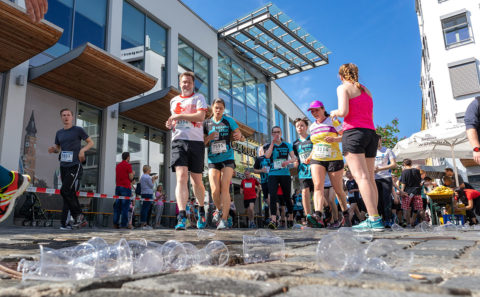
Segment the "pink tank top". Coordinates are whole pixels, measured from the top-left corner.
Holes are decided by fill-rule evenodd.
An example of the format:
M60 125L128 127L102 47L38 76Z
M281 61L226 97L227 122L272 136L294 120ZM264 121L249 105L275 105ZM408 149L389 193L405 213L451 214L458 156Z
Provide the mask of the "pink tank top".
M344 131L356 128L365 128L369 129L376 130L374 125L373 118L373 101L366 91L362 91L360 95L349 100L349 112L344 119L343 128Z

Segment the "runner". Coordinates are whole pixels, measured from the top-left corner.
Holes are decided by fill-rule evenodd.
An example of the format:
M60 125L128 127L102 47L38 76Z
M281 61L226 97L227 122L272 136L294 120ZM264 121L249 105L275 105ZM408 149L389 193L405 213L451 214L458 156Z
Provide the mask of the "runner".
M339 70L339 76L342 83L337 89L338 103L339 109L331 112L331 118L344 117L342 145L343 152L348 165L358 185L369 215L368 219L353 228L357 230L362 231L372 230L377 231L384 231L384 226L377 210L378 196L374 178L374 169L378 140L373 120L373 103L372 96L369 90L358 82L358 69L355 64L349 63L341 66Z
M337 121L332 120L327 113L322 102L316 100L311 103L309 109L316 121L310 127L310 133L313 144L313 149L307 160L311 165L311 172L314 185L314 202L315 214L307 216L307 220L315 227L325 227L330 218L329 214L331 210L324 196L324 189L325 177L328 173L329 178L339 200L343 213L341 217L330 226L336 228L349 223L348 216L348 210L346 200L346 195L343 189L343 169L344 167L343 158L340 152L339 143L342 138L341 134L342 130L341 124Z
M294 122L295 127L299 137L293 144L293 150L297 158L297 162L294 163L294 165L298 170L298 176L300 183L301 192L303 208L305 215L312 215L311 198L311 194L314 190L310 167L306 162L312 151L313 144L308 133L308 119L304 118L297 118Z
M194 93L194 84L195 76L193 72L184 72L179 76L181 92L181 95L174 97L170 102L170 108L172 116L167 120L166 125L167 129L172 129L172 161L171 163L172 171L176 173L176 187L175 192L177 203L179 210L178 223L175 227L176 230L185 230L187 221L186 214L186 205L189 197L188 180L188 174L190 171L190 179L194 192L199 204L199 219L197 223L197 228L204 229L206 225L204 202L205 196L205 190L202 179L202 174L204 167L204 160L205 150L203 132L203 123L207 109L207 105L205 99L201 93Z
M250 172L247 168L245 171L245 177L242 181L240 191L244 198L244 207L247 213L249 221L248 228L257 228L254 220L254 208L257 196L257 189L260 193L260 183L255 178L250 175Z
M278 199L277 190L279 184L282 189L283 194L282 197L290 197L291 193L291 179L289 170L286 165L296 162L296 159L291 144L284 142L281 137L282 132L280 127L274 126L272 129L272 143L264 145L264 154L265 158L269 158L273 167L270 169L268 179L268 186L270 197L270 203L271 221L268 226L270 229L277 229L277 220L276 216L277 210L277 201L281 207L281 214L282 219L285 218L285 204L292 200L290 199ZM291 209L293 208L290 204L287 208ZM281 225L283 228L285 225Z
M391 171L392 169L396 168L396 159L394 154L391 149L382 146L382 139L379 135L378 148L375 160L375 180L378 192L379 201L378 202L378 210L380 214L383 218L385 226L390 228L393 224L392 215L392 189L393 185Z
M30 175L22 175L17 172L8 170L2 166L0 166L0 222L6 220L14 208L15 202L14 204L15 199L24 193L28 186L30 182Z
M73 227L84 227L88 224L83 214L81 208L77 195L83 171L82 164L85 160L85 152L89 150L95 144L87 134L83 128L73 125L73 112L67 108L63 108L60 112L61 119L63 123L63 129L57 130L55 138L55 146L49 147L47 152L52 153L59 154L60 166L60 170L62 185L60 192L63 199L63 205L61 221L61 229L68 229L67 224L68 210L74 218ZM82 149L81 142L83 140L87 143Z
M254 164L254 173L260 174L261 180L260 182L262 190L264 205L264 211L265 221L266 225L268 225L270 218L270 213L269 208L270 198L268 190L268 174L270 170L270 159L264 157L264 150L261 145L258 149L258 154Z
M231 117L224 115L225 103L222 99L215 99L212 104L213 116L204 122L204 142L208 147L208 162L210 186L214 203L218 211L214 217L213 222L218 224L217 229L225 229L229 227L228 221L230 205L230 184L235 170L234 152L232 148L230 139L232 138L237 141L242 139L242 135L236 122Z

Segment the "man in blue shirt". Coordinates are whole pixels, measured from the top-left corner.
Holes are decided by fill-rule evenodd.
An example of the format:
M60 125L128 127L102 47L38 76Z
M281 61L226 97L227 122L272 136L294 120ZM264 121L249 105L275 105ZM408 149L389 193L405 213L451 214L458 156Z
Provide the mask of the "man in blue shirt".
M466 130L467 136L471 145L473 149L473 158L477 164L480 164L480 144L479 140L480 122L480 117L479 106L480 96L477 96L469 105L465 113L464 120L466 126Z

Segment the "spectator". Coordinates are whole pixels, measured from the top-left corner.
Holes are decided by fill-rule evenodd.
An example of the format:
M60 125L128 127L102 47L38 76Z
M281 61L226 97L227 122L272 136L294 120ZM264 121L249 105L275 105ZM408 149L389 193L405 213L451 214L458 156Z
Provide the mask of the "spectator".
M383 218L385 226L389 227L393 224L392 217L392 186L393 188L391 170L396 168L396 158L391 149L382 146L382 141L381 136L379 136L378 147L376 156L375 161L375 182L377 187L378 195L378 206L377 206L379 213Z
M348 202L350 205L349 214L349 218L350 222L357 221L357 224L364 220L365 220L365 216L366 210L365 205L361 197L358 186L352 175L349 169L346 173L347 180L345 183L348 195Z
M166 200L166 196L163 191L163 186L158 184L157 189L155 194L156 202L156 213L155 224L155 228L157 228L161 227L161 221L163 213L164 208L164 204Z
M122 161L116 165L116 184L115 195L121 196L132 197L131 186L132 182L134 178L135 173L132 169L130 162L130 152L122 152ZM113 205L114 210L113 219L113 224L115 229L122 228L127 228L128 222L128 213L131 202L130 200L122 199L116 199Z
M480 197L480 192L472 189L468 189L456 188L455 191L455 195L457 202L461 202L466 206L462 207L455 206L455 210L465 210L466 212L467 220L473 224L478 224L476 216L480 214L480 199L477 198Z
M420 170L412 167L412 161L409 159L405 159L403 162L403 169L402 174L400 180L401 182L402 206L404 221L403 225L409 227L413 225L416 220L418 212L423 209L423 204L421 196L421 177ZM413 217L412 214L412 207L413 209Z
M154 182L158 179L158 175L150 176L151 171L151 167L148 165L143 165L143 174L140 179L141 191L141 199L150 199L149 201L143 200L140 213L140 222L142 229L149 230L153 228L147 224L147 217L152 204L153 194Z
M461 175L459 173L458 176L458 185L457 185L455 177L454 170L451 168L445 168L445 176L450 177L452 180L452 187L456 187L465 188L465 184Z

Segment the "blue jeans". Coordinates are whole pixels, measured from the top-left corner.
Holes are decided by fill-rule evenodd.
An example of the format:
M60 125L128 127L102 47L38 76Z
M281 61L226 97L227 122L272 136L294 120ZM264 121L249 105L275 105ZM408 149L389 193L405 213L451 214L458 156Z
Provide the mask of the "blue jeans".
M128 200L119 199L115 201L113 206L114 210L113 219L113 223L118 226L121 216L121 222L120 227L126 228L128 224L128 215L129 207L131 202L132 201ZM117 186L115 190L115 195L122 196L126 196L131 197L131 189L119 186Z
M142 201L142 205L140 215L140 222L142 223L146 223L147 221L148 214L152 203L152 201ZM141 197L144 198L148 198L152 199L153 198L153 194L141 194Z

